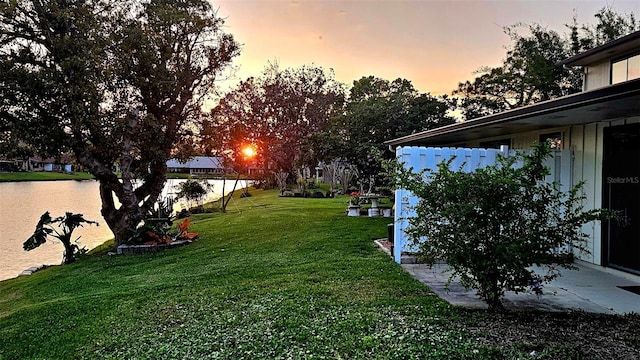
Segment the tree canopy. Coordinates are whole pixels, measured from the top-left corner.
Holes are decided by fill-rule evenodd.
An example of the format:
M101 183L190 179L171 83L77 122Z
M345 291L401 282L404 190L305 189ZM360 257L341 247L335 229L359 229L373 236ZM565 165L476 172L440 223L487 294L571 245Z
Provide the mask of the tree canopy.
M332 119L331 127L327 131L315 135L315 147L321 160L327 162L339 158L356 167L361 181L371 188L382 169L380 159L392 159L395 155L384 145L385 141L399 137L453 123L455 121L447 115L451 105L447 98L438 98L417 91L409 80L399 78L390 82L370 75L353 82L343 113Z
M281 172L291 173L304 157L302 143L305 138L326 128L331 117L341 109L344 97L343 85L334 79L333 72L314 66L305 66L295 69L280 69L276 63L266 68L262 76L249 78L242 82L232 91L227 94L212 111L204 126L203 133L205 137L205 151L225 155L228 161L238 167L244 166L246 146L253 146L257 157L255 161L270 172Z
M577 54L619 38L636 31L640 30L640 22L633 13L627 14L619 14L611 6L606 6L601 9L594 15L595 23L578 24L577 16L574 16L572 23L566 25L570 32L570 42L572 55Z
M640 24L633 15L619 15L611 7L604 7L594 15L596 19L596 24L579 24L575 16L571 24L566 25L569 33L560 33L546 28L538 24L517 24L503 28L505 32L511 39L511 44L501 65L496 67L482 67L477 71L478 75L475 79L460 83L453 94L460 98L459 108L467 120L567 95L581 91L581 74L573 69L567 69L556 65L562 60L599 45L640 29Z
M240 51L232 36L221 31L223 23L206 0L90 1L54 1L24 0L1 2L0 10L0 130L32 145L41 155L58 155L64 151L72 152L77 162L93 174L99 182L103 217L115 235L116 243L124 243L160 194L166 179L166 162L177 143L191 132L193 124L199 120L202 102L224 69ZM114 170L117 165L121 173L120 180Z

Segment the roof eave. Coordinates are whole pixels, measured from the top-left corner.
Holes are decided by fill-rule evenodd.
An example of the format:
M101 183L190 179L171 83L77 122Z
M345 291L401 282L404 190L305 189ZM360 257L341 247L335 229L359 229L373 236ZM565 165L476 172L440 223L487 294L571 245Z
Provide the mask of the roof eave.
M387 141L384 145L393 146L406 145L443 135L465 131L479 127L487 126L506 123L544 114L547 114L600 102L606 99L617 97L640 96L640 79L633 80L585 92L578 93L547 101L499 113L422 132Z
M603 59L615 57L634 50L638 48L640 44L640 30L609 42L597 47L571 57L557 63L558 66L583 66L588 65Z

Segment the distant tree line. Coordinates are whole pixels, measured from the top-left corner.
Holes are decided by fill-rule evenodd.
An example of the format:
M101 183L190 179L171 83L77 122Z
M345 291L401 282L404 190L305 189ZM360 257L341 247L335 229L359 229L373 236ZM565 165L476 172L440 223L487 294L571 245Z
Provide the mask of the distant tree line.
M291 175L288 179L296 179L298 168L315 168L319 162L328 163L336 159L354 166L358 171L359 177L370 183L380 171L380 157L389 158L394 155L382 145L385 140L452 123L453 119L446 114L451 107L451 101L419 93L408 80L398 79L391 82L371 76L355 81L347 93L344 85L335 80L333 72L312 66L282 70L275 65L267 67L262 76L241 82L236 89L225 95L204 122L202 144L203 151L225 156L237 169L245 166L242 150L248 144L254 144L258 150L258 162L268 178L283 173Z

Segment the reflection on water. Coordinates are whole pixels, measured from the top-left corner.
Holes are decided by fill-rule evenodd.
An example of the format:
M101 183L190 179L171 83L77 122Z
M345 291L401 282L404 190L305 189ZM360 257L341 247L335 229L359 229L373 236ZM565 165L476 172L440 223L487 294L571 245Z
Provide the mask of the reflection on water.
M92 249L114 236L100 215L100 202L97 181L41 181L39 182L14 182L0 183L0 280L14 277L27 268L43 264L61 264L63 248L62 243L49 241L37 248L28 252L23 250L22 244L33 232L40 217L45 211L49 211L52 217L62 216L67 211L83 214L86 219L100 222L100 226L87 226L74 230L74 238L80 237L79 245ZM208 195L207 202L221 197L222 180L209 180L215 190ZM164 195L172 195L175 190L174 186L185 180L169 180L165 187ZM173 209L180 210L186 204L176 203ZM230 191L234 182L228 181L225 191Z

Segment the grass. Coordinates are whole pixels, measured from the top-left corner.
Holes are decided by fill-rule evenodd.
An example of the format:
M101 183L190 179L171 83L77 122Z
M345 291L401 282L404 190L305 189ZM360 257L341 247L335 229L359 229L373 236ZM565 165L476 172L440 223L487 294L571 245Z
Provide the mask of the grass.
M253 197L232 200L226 213L193 215L192 230L201 233L200 239L186 247L143 256L108 256L103 249L71 265L48 268L29 276L0 282L0 359L129 359L308 359L315 358L346 359L563 358L561 354L586 354L576 345L586 341L582 337L574 343L551 342L525 335L525 340L511 337L508 343L495 342L495 331L485 325L495 323L509 330L512 318L499 317L480 311L467 311L450 306L408 275L373 245L372 239L384 237L389 219L344 216L347 198L324 199L278 198L276 191L252 191ZM605 317L618 332L625 323L629 331L636 329L637 318ZM636 340L621 340L632 352L640 349ZM539 322L540 316L529 322Z
M91 174L82 172L71 173L51 172L10 172L8 173L0 173L0 182L30 181L41 181L64 180L89 180L94 178Z

